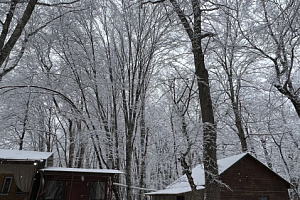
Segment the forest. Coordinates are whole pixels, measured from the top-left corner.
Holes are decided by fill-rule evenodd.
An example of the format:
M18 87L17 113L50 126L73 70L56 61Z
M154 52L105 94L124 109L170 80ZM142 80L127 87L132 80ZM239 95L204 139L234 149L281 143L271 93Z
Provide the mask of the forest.
M191 168L202 162L207 173L207 200L218 200L218 181L213 179L218 172L215 160L243 152L249 152L291 183L290 196L292 200L300 199L300 122L300 53L300 1L292 0L0 0L0 148L54 152L55 166L89 168L118 169L125 172L114 181L128 187L113 186L114 199L142 200L146 191L133 188L162 189L184 173L189 177Z

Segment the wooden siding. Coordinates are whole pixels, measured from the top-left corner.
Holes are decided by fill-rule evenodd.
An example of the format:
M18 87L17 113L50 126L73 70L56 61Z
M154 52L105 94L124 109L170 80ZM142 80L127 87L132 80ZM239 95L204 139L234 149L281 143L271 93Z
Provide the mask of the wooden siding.
M257 200L261 197L268 197L269 200L289 200L288 189L290 188L290 184L271 170L266 166L256 159L249 154L247 154L238 161L231 166L220 175L220 178L224 185L221 188L221 200ZM176 196L179 196L183 194L173 195L166 195L162 194L160 195L152 195L150 200L176 200ZM186 200L190 199L190 192L184 194Z
M156 196L152 196L151 199L152 200L176 200L176 196L174 195L154 195Z
M184 196L184 200L188 200L192 199L192 192L186 192L188 193L173 195L155 195L151 196L151 200L177 200L177 197L182 196ZM204 190L202 190L201 189L200 194L203 200L204 196Z
M0 200L22 200L26 197L24 195L20 195L16 194L15 193L17 187L13 177L15 176L12 174L0 174L0 192L1 192L3 185L5 177L11 177L13 178L12 181L10 189L8 194L6 195L4 195L0 194Z
M82 199L89 199L90 190L91 182L104 182L106 183L105 194L105 199L107 199L109 185L111 182L110 178L114 175L112 174L103 174L83 173L61 172L48 172L44 174L45 186L41 191L39 196L42 196L42 200L43 198L43 194L45 191L47 187L47 181L53 180L58 181L63 181L63 184L62 199L67 200L74 200L73 196L78 193L78 195L82 196L81 200ZM81 178L84 177L83 179Z
M189 193L174 195L162 195L152 196L151 200L175 200L179 199L176 197L184 196L184 200L188 200L192 199L192 195L189 191Z
M254 158L248 155L247 155L224 172L220 176L222 182L226 184L230 189L223 186L221 189L221 200L239 200L241 199L246 200L257 200L259 197L264 196L269 197L269 200L289 200L289 197L287 189L289 188L289 184L284 180Z

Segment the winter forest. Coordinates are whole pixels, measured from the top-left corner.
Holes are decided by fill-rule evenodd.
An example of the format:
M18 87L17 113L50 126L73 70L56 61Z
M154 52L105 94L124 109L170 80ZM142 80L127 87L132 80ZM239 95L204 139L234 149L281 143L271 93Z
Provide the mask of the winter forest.
M172 182L197 164L202 163L210 175L206 180L212 180L218 172L215 163L216 159L244 152L250 152L292 183L291 199L298 200L300 195L300 83L299 78L300 50L300 1L290 0L78 0L0 0L0 148L54 152L55 166L91 168L118 169L126 173L116 178L115 182L140 188L161 189ZM143 190L137 190L132 187L115 187L113 189L114 199L145 199ZM207 186L207 200L218 199L217 188L216 181L209 181L213 184Z

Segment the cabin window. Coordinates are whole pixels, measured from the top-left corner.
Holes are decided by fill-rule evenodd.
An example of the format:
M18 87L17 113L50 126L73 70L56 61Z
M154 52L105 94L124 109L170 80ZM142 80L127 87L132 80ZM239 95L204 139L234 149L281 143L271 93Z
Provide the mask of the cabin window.
M184 200L184 196L177 196L177 199L175 200Z
M10 190L11 185L13 178L11 177L5 177L5 179L4 179L1 191L1 195L8 195L8 194Z
M99 182L91 182L90 189L90 191L89 200L103 200L105 199L106 189L106 184L105 182L101 182L97 181Z
M258 200L269 200L269 197L263 196L262 197L258 197Z
M63 181L59 181L49 180L51 181L47 181L46 186L46 190L44 199L47 200L61 200L62 198L62 194L64 182Z

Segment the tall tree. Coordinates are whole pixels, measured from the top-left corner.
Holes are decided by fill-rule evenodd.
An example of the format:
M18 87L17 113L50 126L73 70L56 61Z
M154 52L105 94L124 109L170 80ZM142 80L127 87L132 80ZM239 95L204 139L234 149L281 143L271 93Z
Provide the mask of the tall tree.
M215 10L217 8L204 8L207 6L205 2L201 2L197 0L191 0L190 3L182 2L182 4L186 4L191 7L192 15L192 21L188 16L177 0L169 0L183 27L190 40L194 58L195 74L197 78L199 101L201 109L201 117L203 125L203 158L205 174L205 200L220 200L220 190L218 170L216 151L217 151L217 143L216 145L217 134L212 101L210 92L209 75L205 63L204 55L205 53L205 49L202 44L204 39L212 37L214 35L207 31L203 30L203 14L206 12ZM168 0L163 0L161 1L149 1L144 3L166 3Z
M0 65L1 69L0 76L0 80L1 80L3 76L16 67L17 64L25 50L25 44L28 40L27 36L24 38L23 45L21 45L21 48L17 57L16 62L11 65L7 66L8 65L4 63L9 57L11 53L12 50L16 44L20 37L24 29L30 18L37 3L37 0L29 0L29 1L26 5L26 7L18 21L16 25L14 25L15 21L14 20L14 16L17 12L16 10L17 6L20 2L17 0L12 0L7 4L9 4L9 8L6 15L5 21L1 23L2 25L1 29L2 27L0 38Z
M237 10L237 17L242 35L247 40L249 48L253 50L267 62L259 64L263 65L272 66L274 70L273 86L283 95L288 98L294 107L299 117L300 117L300 103L299 90L297 78L298 76L296 68L299 63L297 61L300 38L298 29L299 25L299 16L300 2L291 0L286 0L279 3L276 1L259 0L255 5L252 5L250 10L248 9L249 5L244 2L240 4ZM246 24L242 21L245 17L248 19ZM252 11L256 13L260 12L260 15L254 15ZM249 28L249 24L251 24L251 29Z
M253 54L256 55L257 59L256 65L264 67L270 71L268 77L272 85L277 91L281 95L286 98L293 107L296 112L299 120L300 115L299 76L299 52L300 39L299 30L299 16L300 2L291 0L278 1L272 0L260 0L256 2L251 2L240 1L236 10L236 18L242 35L247 43L245 46L247 46L249 54ZM282 161L286 167L289 167L286 161L286 157L292 157L289 152L283 152L282 149L283 144L282 143L283 139L287 139L286 135L286 131L283 131L278 138L271 133L281 129L274 129L269 125L269 133L279 150L282 158ZM295 186L299 184L299 183L294 176L290 176L291 172L288 172L291 181L295 182ZM297 137L296 131L288 131L289 135L293 138ZM297 189L294 188L294 192L293 196L299 198ZM262 144L266 143L266 138L261 138ZM277 101L273 100L269 105L275 105ZM276 109L282 110L282 106L277 106ZM282 118L286 118L286 114L282 113ZM294 150L298 149L296 144ZM291 112L286 110L283 112ZM276 123L280 122L278 119Z
M191 168L192 170L192 163L188 161L188 157L192 157L192 148L197 144L196 140L197 134L193 135L191 129L195 129L195 127L190 127L186 117L190 116L188 112L190 108L189 108L195 94L193 90L193 86L196 79L191 78L191 80L182 80L184 86L178 86L182 90L177 92L176 79L170 82L169 89L171 93L175 116L177 116L174 121L178 121L176 123L180 124L180 131L185 141L184 145L184 149L180 152L181 154L179 160L184 173L186 175L192 191L192 199L202 199L201 193L197 190L197 186L194 181L192 175ZM172 120L171 122L173 125L174 123Z
M221 17L217 17L212 21L208 22L212 25L214 32L219 33L213 38L214 45L211 49L212 55L209 56L213 60L211 70L214 75L216 75L216 81L219 82L220 90L223 91L225 96L220 106L230 105L228 110L225 111L226 118L222 117L222 121L226 123L228 118L233 120L234 126L230 126L237 135L240 142L242 152L248 151L247 137L243 120L243 94L245 86L246 85L252 86L244 80L253 71L252 67L255 57L253 56L243 56L245 51L243 48L244 44L242 35L238 27L238 23L234 19L234 6L237 6L231 1L226 1L226 6L222 7L217 11ZM227 104L227 98L229 101ZM227 123L232 124L232 122Z
M38 2L38 0L30 0L27 2L16 0L12 0L4 2L0 2L0 5L3 10L5 10L6 16L3 12L1 18L6 18L1 22L0 47L0 80L8 73L14 69L18 64L21 58L24 53L29 37L33 35L52 21L58 18L56 17L52 18L52 19L39 27L37 27L33 30L29 31L24 34L24 31L26 26L34 13L35 8L38 6L53 6L70 5L80 0L76 0L71 2L63 2L54 4L42 2ZM21 39L22 34L25 36ZM16 50L17 47L20 50Z

